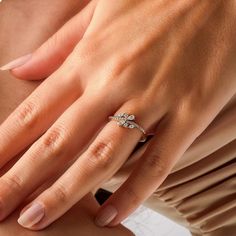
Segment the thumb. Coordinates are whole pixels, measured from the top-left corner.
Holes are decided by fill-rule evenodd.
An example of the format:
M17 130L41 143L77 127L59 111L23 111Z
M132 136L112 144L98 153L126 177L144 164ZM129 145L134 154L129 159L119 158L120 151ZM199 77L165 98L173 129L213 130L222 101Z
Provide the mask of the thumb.
M19 58L15 60L0 68L2 70L10 70L13 75L21 79L26 80L38 80L43 79L47 77L55 71L64 61L74 48L76 44L80 41L84 34L91 20L95 7L96 1L91 1L80 13L75 16L69 21L56 33L50 38L33 53Z

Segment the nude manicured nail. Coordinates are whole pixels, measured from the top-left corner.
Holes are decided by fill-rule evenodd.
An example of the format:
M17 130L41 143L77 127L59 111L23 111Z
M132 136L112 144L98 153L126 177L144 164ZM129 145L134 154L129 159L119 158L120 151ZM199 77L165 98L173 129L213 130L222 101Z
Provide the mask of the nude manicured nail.
M116 217L118 213L115 207L111 206L112 205L107 205L98 215L95 220L95 224L98 226L102 227L107 225Z
M29 228L36 224L44 217L45 213L44 206L38 203L34 203L33 205L20 215L19 220L18 218L18 223L22 226L26 228Z
M10 70L14 69L23 65L31 59L32 55L33 54L30 54L23 56L12 61L1 67L0 66L0 70L4 71L6 70Z

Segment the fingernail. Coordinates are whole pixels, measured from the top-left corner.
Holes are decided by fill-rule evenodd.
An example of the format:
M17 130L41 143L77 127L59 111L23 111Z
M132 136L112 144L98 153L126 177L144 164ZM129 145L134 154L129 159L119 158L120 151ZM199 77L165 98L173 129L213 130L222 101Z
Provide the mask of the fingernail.
M26 228L29 228L36 224L44 217L45 213L44 208L41 204L37 203L34 203L33 205L21 214L18 220L18 223L22 226Z
M12 61L1 67L0 66L0 70L4 71L9 70L10 70L14 69L23 65L28 61L31 59L32 55L33 54L28 54L24 56L23 56Z
M117 216L118 212L115 207L114 207L111 205L107 205L97 216L95 220L95 224L98 226L102 227L107 225Z

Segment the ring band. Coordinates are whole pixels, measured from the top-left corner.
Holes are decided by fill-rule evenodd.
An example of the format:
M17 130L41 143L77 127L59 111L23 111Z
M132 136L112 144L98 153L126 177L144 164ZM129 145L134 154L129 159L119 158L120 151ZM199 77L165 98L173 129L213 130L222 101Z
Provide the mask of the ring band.
M146 133L144 129L139 125L135 122L135 115L131 114L124 113L120 113L120 114L109 116L110 121L111 120L116 120L118 125L126 128L130 128L131 129L136 128L142 132L143 134L143 135L139 142L145 142L147 137L146 138Z

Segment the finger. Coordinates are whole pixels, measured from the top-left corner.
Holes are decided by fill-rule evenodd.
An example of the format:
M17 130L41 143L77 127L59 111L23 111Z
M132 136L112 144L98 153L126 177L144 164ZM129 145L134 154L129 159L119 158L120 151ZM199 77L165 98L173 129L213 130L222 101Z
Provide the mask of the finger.
M194 140L199 133L199 129L195 129L197 127L191 119L191 123L181 121L176 117L175 117L165 121L164 123L160 123L156 133L156 137L151 141L147 149L139 161L137 165L129 177L113 195L103 204L99 210L95 221L98 226L115 226L128 216L138 207L158 188L168 175L175 164Z
M94 94L93 98L84 95L66 110L46 133L40 137L10 170L0 178L0 218L3 219L17 207L21 201L34 191L37 188L49 179L66 169L70 163L75 158L76 154L80 152L94 134L104 122L105 118L109 112L106 108L109 107L105 102L105 98L99 95L99 97ZM95 112L97 119L91 119L91 118ZM103 102L103 107L99 106Z
M61 67L60 69L45 81L22 103L10 115L0 126L0 167L4 165L12 158L38 138L41 135L51 126L61 113L83 93L79 85L75 87L74 76L68 75L68 71L67 67Z
M147 148L149 144L153 138L153 135L148 135L147 140L143 143L138 143L133 151L126 161L118 171L108 180L107 180L100 186L99 187L103 189L110 190L108 191L114 192L122 185L129 176L130 174L134 169L140 159Z
M27 80L34 80L43 79L47 77L51 74L64 62L66 58L72 51L76 44L80 41L84 34L90 22L95 6L96 1L91 1L81 12L74 17L68 22L55 34L48 40L38 49L31 55L28 55L16 60L15 62L11 63L10 67L5 65L5 69L14 68L14 63L19 67L12 70L12 72L16 77ZM24 63L22 66L17 65ZM1 68L4 69L4 67Z
M142 135L140 131L135 129L131 130L119 126L114 122L109 122L102 130L87 150L65 173L54 185L42 194L32 203L23 210L24 214L20 217L19 222L25 227L36 230L37 229L41 229L47 226L62 215L92 189L96 187L118 170L130 154L138 141ZM143 125L145 128L150 120L143 120ZM130 110L124 108L121 110Z

